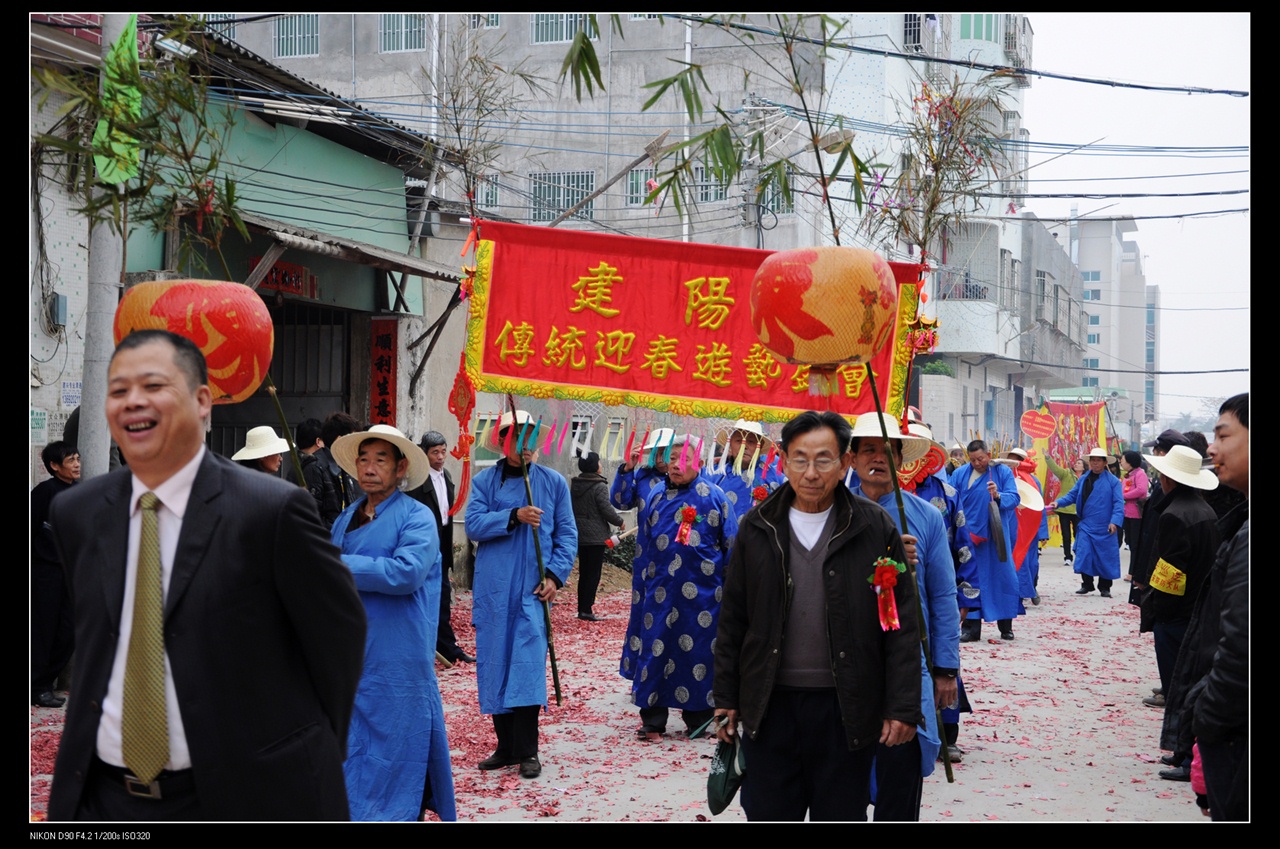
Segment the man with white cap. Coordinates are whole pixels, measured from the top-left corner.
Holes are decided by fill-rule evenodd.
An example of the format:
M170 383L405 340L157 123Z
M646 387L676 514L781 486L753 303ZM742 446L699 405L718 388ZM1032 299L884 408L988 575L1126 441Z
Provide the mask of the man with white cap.
M1112 582L1120 578L1119 547L1113 539L1123 520L1123 500L1121 483L1107 468L1110 457L1104 448L1096 447L1086 457L1089 467L1088 473L1081 477L1071 491L1046 506L1046 510L1056 510L1058 506L1075 504L1079 515L1073 570L1082 576L1082 587L1075 592L1083 596L1094 591L1094 578L1098 579L1097 587L1102 597L1110 599Z
M762 496L777 489L786 479L773 463L765 463L772 442L765 434L760 423L738 419L726 433L721 433L716 440L723 449L721 460L722 471L709 478L726 493L739 521L760 499L755 497L759 487L764 487L759 491Z
M497 741L495 752L477 765L482 771L517 765L522 778L538 778L543 768L538 756L538 714L547 702L546 671L548 636L543 604L552 602L570 574L576 553L578 536L569 487L562 475L535 463L542 429L525 410L505 413L499 421L497 437L506 459L476 475L466 513L466 534L478 543L473 584L473 621L476 631L477 683L480 712L492 715ZM535 545L536 534L546 577L540 576L539 550ZM532 499L523 480L527 473Z
M923 777L932 774L941 744L935 705L948 709L958 701L959 644L960 622L955 590L955 570L942 516L934 506L905 490L901 496L909 527L905 533L915 538L917 561L915 571L933 667L931 678L922 655L921 713L924 721L918 726L915 740L896 747L879 746L876 756L875 821L919 821ZM896 420L887 415L879 415L893 449L893 462L889 459L876 413L859 415L852 432L851 447L854 466L861 484L852 493L878 503L902 531L891 474L901 465L914 463L928 452L931 441L908 434L902 434Z
M338 465L355 479L365 495L347 507L335 521L330 535L351 571L368 619L365 660L348 737L348 755L344 767L353 820L418 821L428 807L447 821L457 819L442 702L433 666L439 610L441 556L435 522L428 508L401 491L423 485L430 467L425 452L393 427L381 424L340 437L330 449Z

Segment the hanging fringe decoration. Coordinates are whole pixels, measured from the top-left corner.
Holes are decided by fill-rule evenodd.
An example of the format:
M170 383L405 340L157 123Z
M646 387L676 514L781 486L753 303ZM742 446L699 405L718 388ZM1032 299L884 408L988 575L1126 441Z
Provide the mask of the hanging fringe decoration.
M548 431L542 452L543 454L550 455L552 448L553 441L555 436L555 432L558 426L558 417L553 422Z
M460 356L460 364L448 401L448 409L457 419L459 426L459 436L456 444L450 453L463 464L454 503L449 510L450 517L458 513L467 500L471 478L471 449L474 439L468 429L476 398L474 387L465 370L465 353Z

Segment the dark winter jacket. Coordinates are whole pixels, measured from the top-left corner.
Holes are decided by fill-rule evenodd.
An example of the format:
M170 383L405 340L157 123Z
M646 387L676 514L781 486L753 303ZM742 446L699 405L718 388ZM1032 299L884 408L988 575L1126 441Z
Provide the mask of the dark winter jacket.
M573 478L570 483L572 506L578 530L578 543L580 547L604 545L611 535L610 526L621 526L624 520L609 503L609 491L606 477L597 473L584 473Z
M1173 623L1190 619L1200 591L1212 568L1219 541L1216 516L1197 489L1179 484L1161 501L1155 517L1157 524L1155 539L1142 570L1148 585L1161 559L1185 574L1184 593L1179 595L1163 591L1153 586L1142 602L1143 619L1155 623Z
M884 719L899 720L913 726L921 722L920 650L915 582L900 577L894 590L901 628L884 632L880 626L875 589L870 582L876 559L886 556L905 563L902 539L884 509L838 485L835 491L835 521L823 568L831 665L850 751L877 743ZM737 709L742 730L755 739L764 720L778 672L784 628L792 600L792 582L788 563L791 541L789 512L796 496L789 484L776 490L742 520L726 574L716 642L713 694L716 708Z

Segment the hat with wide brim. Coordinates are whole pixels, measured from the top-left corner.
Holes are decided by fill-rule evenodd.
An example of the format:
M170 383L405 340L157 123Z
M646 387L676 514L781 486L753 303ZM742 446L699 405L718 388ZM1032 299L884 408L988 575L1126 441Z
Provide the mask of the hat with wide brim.
M729 442L735 432L739 431L757 435L760 440L761 450L768 451L768 445L774 443L772 439L765 434L761 425L757 422L740 419L726 430L721 431L716 434L716 444L723 447Z
M1115 462L1115 457L1107 453L1105 449L1100 447L1096 447L1083 457L1085 460L1096 458L1104 459L1108 464Z
M525 450L535 449L539 446L541 437L545 436L548 426L539 424L531 414L524 410L516 409L514 418L517 428L513 440L518 439L523 435L525 439ZM504 437L503 432L511 427L513 420L512 412L506 412L500 418L494 433L498 446L502 445L501 441ZM533 431L536 424L536 433Z
M866 437L882 438L881 421L884 425L884 430L890 440L899 440L902 447L902 464L907 465L921 459L928 453L932 440L908 433L904 434L895 418L887 414L865 413L858 416L853 426L851 438Z
M376 439L385 441L395 446L409 462L408 470L404 482L404 487L410 490L418 488L427 480L430 468L429 461L425 452L396 428L390 425L379 424L371 426L368 430L347 434L336 440L330 450L339 467L359 482L359 474L357 460L361 444L368 440Z
M1017 456L1021 460L1026 460L1029 456L1027 452L1021 448L1015 447L1010 449L1005 453Z
M235 461L259 459L288 452L289 448L287 441L277 435L273 428L269 426L261 426L250 429L247 433L245 445L230 458Z
M1144 459L1163 476L1190 487L1203 490L1215 490L1219 484L1219 480L1212 470L1202 468L1202 458L1198 452L1187 446L1175 445L1164 456L1152 455L1143 455Z

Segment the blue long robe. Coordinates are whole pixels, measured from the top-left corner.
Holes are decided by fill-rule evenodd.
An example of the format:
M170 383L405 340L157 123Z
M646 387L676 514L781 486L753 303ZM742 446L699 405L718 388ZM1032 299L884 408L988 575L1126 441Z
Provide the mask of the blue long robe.
M973 558L958 569L959 577L978 590L978 599L958 597L959 605L972 610L976 600L980 613L970 613L971 618L980 615L982 620L989 621L1014 618L1023 612L1016 571L1012 562L1013 540L1012 534L1016 526L1016 508L1020 501L1012 471L1003 464L991 462L986 471L970 484L972 464L965 464L954 471L949 482L957 491L964 521L962 525L968 533L972 546ZM992 500L987 488L988 481L995 481L998 490L999 510L1009 557L1004 562L998 559L995 541L991 539L989 504Z
M958 670L960 666L959 638L960 630L959 610L955 590L955 570L942 516L935 506L910 492L903 492L903 500L910 533L917 537L917 565L916 569L919 597L927 629L932 662L935 667ZM925 722L917 728L922 760L921 776L932 775L941 744L934 698L934 685L921 651L921 709ZM901 533L902 527L895 496L892 490L876 501L890 516ZM899 610L899 616L915 615L913 611ZM867 498L860 486L853 494Z
M1076 531L1073 569L1074 573L1115 580L1120 579L1120 562L1119 547L1115 535L1108 533L1108 525L1123 526L1123 498L1121 481L1107 470L1099 474L1091 492L1081 510L1078 499L1091 472L1081 476L1069 493L1058 498L1057 506L1077 505L1078 523Z
M610 501L618 510L634 509L640 511L652 490L665 488L666 478L651 467L641 466L628 472L620 464L610 490ZM631 602L627 629L624 638L622 658L618 670L623 677L630 678L635 668L638 652L641 623L641 601L644 591L644 579L640 570L633 566ZM628 648L634 645L635 649Z
M547 635L543 604L533 594L540 580L532 526L518 522L508 530L512 509L528 505L523 477L503 479L501 463L476 475L466 513L467 537L478 542L473 583L473 621L476 631L477 680L480 709L483 714L508 714L515 707L547 704ZM577 532L569 488L562 475L534 463L528 467L534 505L544 510L538 532L545 569L563 584L569 577L577 550Z
M448 822L457 818L443 707L433 666L441 587L441 557L434 517L426 507L398 490L377 507L375 520L351 532L346 531L356 510L363 507L365 497L345 509L332 526L331 537L351 571L366 611L368 624L364 665L348 733L348 752L344 770L353 820L414 821L420 817L424 783L429 773L431 795L427 805Z
M621 673L632 680L632 701L640 707L664 707L700 711L715 707L710 693L713 679L713 642L716 635L725 568L737 531L737 518L724 492L701 473L686 486L667 485L651 489L638 515L639 532L633 574L641 576L641 593L632 618L638 619L637 632L628 636L623 652ZM677 542L683 508L693 506L699 518L692 526L686 543Z

